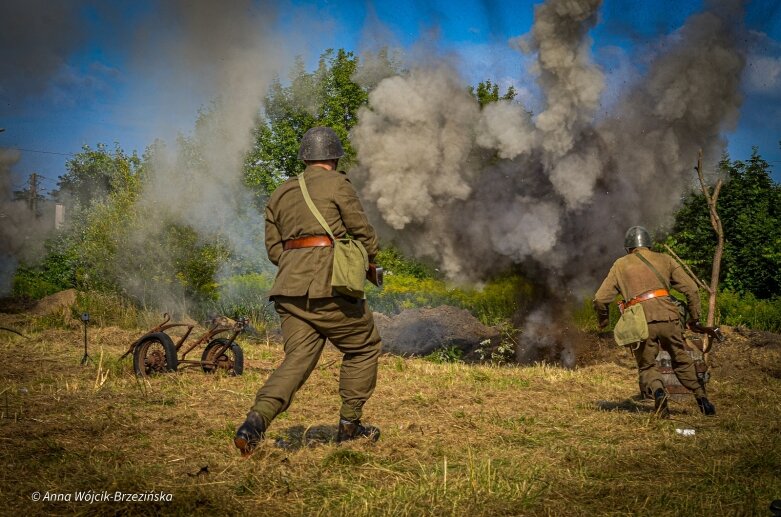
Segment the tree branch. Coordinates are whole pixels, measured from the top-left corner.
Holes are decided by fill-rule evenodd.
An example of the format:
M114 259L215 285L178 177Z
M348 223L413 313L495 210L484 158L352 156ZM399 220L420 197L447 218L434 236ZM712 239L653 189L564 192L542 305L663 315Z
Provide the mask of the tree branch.
M666 244L663 244L665 248L687 272L695 281L699 286L711 294L711 288L699 279L685 262Z

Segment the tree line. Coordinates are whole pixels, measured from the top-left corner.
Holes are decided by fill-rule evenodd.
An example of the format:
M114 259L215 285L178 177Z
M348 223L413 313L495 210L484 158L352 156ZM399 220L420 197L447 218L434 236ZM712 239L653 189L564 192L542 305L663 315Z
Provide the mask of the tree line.
M251 273L257 264L233 263L230 248L218 239L205 240L183 224L171 225L159 237L158 245L165 247L169 260L150 260L141 267L124 262L118 250L127 243L127 229L139 215L136 205L160 142L155 143L141 156L126 153L118 144L111 148L105 145L88 146L66 163L66 172L59 178L57 196L68 201L71 216L68 226L47 244L48 253L41 263L23 265L16 274L15 294L36 297L65 288L121 290L120 275L135 274L151 283L164 282L181 296L197 301L215 301L220 295L214 274L228 262L237 274ZM358 120L358 110L368 102L369 95L384 74L405 73L385 50L372 57L371 69L385 71L372 77L366 73L366 63L353 53L342 49L323 52L315 69L308 72L302 60L297 60L287 83L279 79L272 82L252 133L253 143L244 160L243 181L257 194L258 206L279 184L301 171L304 165L296 158L299 140L310 127L321 125L332 127L345 143L345 168L355 163L355 153L347 136ZM755 149L748 161L722 159L719 166L725 180L718 205L726 237L721 283L724 290L763 299L775 299L781 296L781 186L773 181L770 166ZM715 240L703 194L694 190L685 197L666 241L702 279L708 281ZM487 80L468 89L481 106L498 101L514 102L515 90L511 87L502 92L499 85ZM178 145L189 148L197 162L198 142L192 137L180 136ZM414 264L391 250L394 262ZM202 111L200 122L209 117L209 110Z

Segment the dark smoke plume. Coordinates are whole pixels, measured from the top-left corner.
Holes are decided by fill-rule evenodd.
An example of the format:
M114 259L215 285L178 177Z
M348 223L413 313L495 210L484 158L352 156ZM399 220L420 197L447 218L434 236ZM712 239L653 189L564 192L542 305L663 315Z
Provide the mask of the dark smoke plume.
M621 235L628 226L641 223L651 228L664 227L691 182L691 165L700 146L711 156L718 155L723 145L720 133L735 121L741 101L739 84L744 62L736 20L736 7L729 2L708 3L706 10L691 17L679 31L666 37L665 45L638 82L624 92L608 114L596 117L604 84L603 73L590 57L588 30L597 21L598 0L551 0L537 7L532 32L511 42L521 50L536 53L538 82L545 97L545 108L534 117L510 102L493 103L480 110L453 69L447 66L413 68L408 74L384 79L372 93L352 136L361 166L352 173L364 183L363 193L377 211L388 236L416 256L434 260L452 278L484 279L501 267L532 260L541 265L556 288L564 277L566 290L588 291L621 249Z
M384 79L372 93L352 136L361 167L352 173L363 183L363 195L379 216L382 232L406 251L438 264L452 281L480 281L512 266L542 272L538 279L554 303L591 296L612 261L622 252L622 234L630 225L641 224L655 230L670 224L672 215L692 181L692 167L699 147L710 157L719 157L724 143L719 135L735 122L741 102L739 85L744 65L740 24L740 2L707 2L704 12L693 15L682 28L667 37L645 72L610 105L608 114L597 114L605 82L603 73L591 58L588 31L596 22L600 0L549 0L536 8L532 31L510 42L522 51L535 54L538 83L544 97L544 109L533 117L516 104L499 101L480 110L453 69L445 65L413 68L408 74ZM534 315L535 328L557 311L542 310Z

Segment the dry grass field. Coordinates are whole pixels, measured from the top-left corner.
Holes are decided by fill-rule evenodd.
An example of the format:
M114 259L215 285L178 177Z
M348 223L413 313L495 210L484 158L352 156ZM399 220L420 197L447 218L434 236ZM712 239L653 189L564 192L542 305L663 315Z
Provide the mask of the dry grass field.
M719 410L716 418L699 416L693 400L672 405L672 421L654 420L649 402L636 400L637 378L630 357L595 335L573 371L546 365L523 367L433 363L427 360L382 356L378 386L364 413L366 422L382 427L382 439L375 444L362 441L341 445L333 444L337 419L339 356L329 348L288 412L275 421L262 448L249 459L241 459L231 440L257 389L282 357L281 345L240 339L248 361L244 376L208 375L193 368L140 381L132 373L132 359L117 360L131 342L143 332L110 326L90 328L90 353L95 362L80 367L82 336L80 324L65 317L3 316L0 324L22 330L30 339L0 332L0 452L3 514L348 515L769 515L768 504L781 496L781 347L778 336L730 334L715 353L711 397ZM171 501L101 501L119 492L153 499L161 493ZM680 428L695 429L693 437L676 433Z

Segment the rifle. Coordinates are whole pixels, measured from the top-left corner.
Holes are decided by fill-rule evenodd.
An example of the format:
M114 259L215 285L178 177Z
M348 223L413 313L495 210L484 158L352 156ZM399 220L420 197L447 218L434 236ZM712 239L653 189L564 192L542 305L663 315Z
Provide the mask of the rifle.
M725 337L718 327L709 327L701 325L698 321L690 324L689 328L694 332L707 335L716 340L720 342L725 342Z
M372 283L378 287L383 288L384 273L384 269L376 264L370 263L366 274L366 278Z

